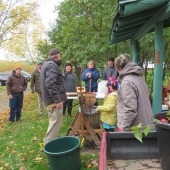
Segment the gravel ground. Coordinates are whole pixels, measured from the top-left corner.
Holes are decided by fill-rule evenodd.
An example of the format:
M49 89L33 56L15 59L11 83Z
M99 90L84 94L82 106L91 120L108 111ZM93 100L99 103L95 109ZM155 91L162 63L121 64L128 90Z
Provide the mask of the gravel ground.
M2 112L6 110L9 106L9 101L6 91L7 90L0 92L0 112ZM24 96L25 95L31 91L30 86L31 85L28 85L26 91L24 92Z

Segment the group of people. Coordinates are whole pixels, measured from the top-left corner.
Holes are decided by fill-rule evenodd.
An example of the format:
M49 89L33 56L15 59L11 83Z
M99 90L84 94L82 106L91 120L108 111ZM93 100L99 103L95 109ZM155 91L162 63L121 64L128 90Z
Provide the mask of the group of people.
M132 61L130 54L120 54L114 61L114 57L108 57L108 65L103 72L103 79L107 81L108 92L104 100L104 105L96 107L96 111L101 113L101 120L103 123L103 128L107 131L114 131L117 126L119 131L130 131L131 127L142 123L144 128L148 125L152 125L152 111L148 93L147 85L142 77L142 68ZM76 77L72 70L72 66L70 62L66 62L64 74L60 68L61 62L61 55L59 50L53 47L49 52L48 59L43 63L39 61L37 64L37 69L31 74L31 89L33 93L36 92L38 97L39 110L41 116L44 112L43 102L46 107L48 112L49 124L44 140L44 145L51 140L57 138L62 122L62 118L67 109L69 115L71 116L72 105L73 99L67 99L66 92L76 92ZM7 93L9 97L10 109L10 114L9 123L12 124L16 116L16 121L19 121L21 117L21 112L23 100L23 92L27 87L27 82L24 77L20 73L22 68L18 67L13 71L13 74L8 78L7 85ZM84 70L82 74L82 80L85 81L85 87L87 92L97 92L98 84L98 80L100 76L99 72L96 67L94 61L90 60L87 64L87 69Z

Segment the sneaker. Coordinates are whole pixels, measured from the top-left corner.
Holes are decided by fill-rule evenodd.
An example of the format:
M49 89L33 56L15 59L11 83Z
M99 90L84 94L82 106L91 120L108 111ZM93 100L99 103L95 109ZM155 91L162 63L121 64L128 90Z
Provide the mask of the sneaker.
M9 121L8 124L12 124L13 122L14 121Z
M68 114L69 117L71 117L71 114Z
M20 118L19 120L16 120L16 122L21 122Z

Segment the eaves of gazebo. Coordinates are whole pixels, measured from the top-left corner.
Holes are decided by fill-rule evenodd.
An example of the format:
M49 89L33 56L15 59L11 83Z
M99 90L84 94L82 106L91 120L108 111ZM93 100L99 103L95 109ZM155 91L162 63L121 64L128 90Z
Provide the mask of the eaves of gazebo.
M170 26L170 1L168 0L118 0L118 7L115 16L114 15L110 39L110 44L118 43L119 42L130 39L137 40L138 40L146 34L146 33L154 31L155 23L156 22L164 21L163 22L163 27L165 28Z
M140 52L139 44L139 40L146 34L150 32L155 32L155 57L154 70L153 93L153 100L152 107L153 113L157 113L162 111L162 80L163 68L164 52L164 48L163 29L170 26L170 0L118 0L118 7L113 19L112 27L110 35L110 44L113 44L130 39L132 47L132 58L134 62L138 63L139 59L139 50Z

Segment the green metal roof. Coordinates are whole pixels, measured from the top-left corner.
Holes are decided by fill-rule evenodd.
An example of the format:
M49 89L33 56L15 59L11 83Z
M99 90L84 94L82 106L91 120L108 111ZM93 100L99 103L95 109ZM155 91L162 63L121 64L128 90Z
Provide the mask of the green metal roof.
M118 0L118 7L115 16L114 15L110 39L110 44L112 44L120 42L129 39L138 40L146 34L146 33L154 31L155 23L155 22L159 22L163 21L164 28L169 27L170 25L170 0Z

